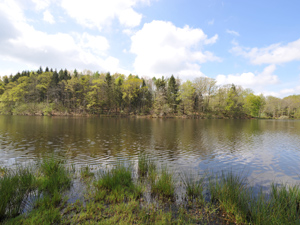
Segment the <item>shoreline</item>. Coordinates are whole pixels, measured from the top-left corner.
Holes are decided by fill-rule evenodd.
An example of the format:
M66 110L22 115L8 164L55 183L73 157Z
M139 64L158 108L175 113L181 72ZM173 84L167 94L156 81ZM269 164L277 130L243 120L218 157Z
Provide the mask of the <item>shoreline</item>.
M120 162L109 169L94 171L88 166L83 167L78 171L71 167L67 167L63 161L52 158L46 159L34 166L20 167L13 171L8 168L0 168L0 179L1 197L6 196L5 200L0 203L0 220L5 224L29 224L33 222L41 224L84 224L88 223L113 224L186 224L226 224L230 223L239 224L287 224L300 222L300 190L299 185L292 186L272 184L267 192L254 193L246 178L243 174L230 171L214 174L205 173L201 176L193 173L187 174L180 174L180 182L174 180L174 171L170 171L167 167L159 166L145 155L139 155L137 169L129 162L126 166ZM80 182L83 199L69 202L67 193L76 182ZM24 214L24 209L30 202L31 208ZM178 195L178 189L183 191L183 195ZM15 201L15 196L22 200Z
M217 115L196 115L198 114L192 115L163 115L149 114L145 115L129 114L112 114L108 115L106 114L102 114L74 113L52 112L54 113L49 114L37 113L27 114L29 113L23 114L1 114L0 112L0 115L19 116L46 117L98 117L119 118L154 118L152 119L161 118L165 119L170 118L192 119L277 119L275 118L258 118L250 116L232 117L228 117Z

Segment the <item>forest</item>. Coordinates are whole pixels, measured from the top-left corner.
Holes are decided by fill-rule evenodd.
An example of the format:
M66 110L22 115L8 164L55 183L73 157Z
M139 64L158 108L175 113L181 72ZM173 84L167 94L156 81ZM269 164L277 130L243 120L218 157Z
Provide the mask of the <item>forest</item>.
M23 115L106 115L112 116L117 115L149 115L153 117L176 116L203 118L248 118L252 117L273 118L300 118L300 95L292 95L282 99L271 96L255 95L252 90L233 84L219 86L214 78L198 77L192 81L188 80L183 81L173 76L157 78L142 78L136 75L127 76L117 73L113 74L94 72L87 70L80 72L76 70L71 71L61 69L60 71L41 67L36 71L23 71L13 75L2 77L0 83L0 114Z

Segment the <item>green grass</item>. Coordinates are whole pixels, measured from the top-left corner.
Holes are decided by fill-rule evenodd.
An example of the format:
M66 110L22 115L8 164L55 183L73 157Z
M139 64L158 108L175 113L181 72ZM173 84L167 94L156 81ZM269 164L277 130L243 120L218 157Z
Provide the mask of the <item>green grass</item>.
M15 170L8 170L7 168L0 179L0 221L5 219L14 217L20 214L23 210L25 206L25 202L31 191L34 187L35 183L35 178L32 172L28 168L20 167Z
M120 163L119 163L110 170L100 172L100 176L98 181L96 183L96 187L101 190L101 189L109 192L113 194L113 195L117 201L121 201L130 196L130 197L135 198L139 197L141 194L141 187L133 182L132 174L132 170L131 167L127 167L124 165ZM113 201L115 199L110 199Z
M140 154L138 158L138 173L140 177L144 177L148 174L149 166L149 161L148 157L144 154Z
M152 189L152 193L159 195L163 197L169 198L173 198L175 193L175 182L174 182L172 173L169 172L165 166L164 168L162 168L161 172L158 176L157 175L155 180L153 180L151 187ZM151 178L153 179L155 178Z
M156 170L156 166L154 162L148 156L143 153L141 153L138 158L138 172L139 178L145 178L152 175L150 174Z
M65 190L69 188L71 184L71 181L70 172L66 169L64 161L58 160L53 157L51 157L51 158L43 160L40 166L40 171L42 175L39 180L40 181L39 186L39 190L43 192L45 192L51 195L53 195L57 192L59 192Z
M261 192L258 197L252 200L252 205L250 209L250 214L251 216L249 220L254 224L260 224L264 223L273 224L300 224L300 213L299 209L300 203L300 191L299 186L292 186L282 185L278 186L272 183L270 193L267 195Z
M217 176L210 181L209 190L211 197L211 202L216 204L219 208L226 216L226 220L240 224L300 224L300 190L298 186L293 186L289 187L285 185L277 186L272 183L270 192L264 194L262 190L256 195L248 184L246 178L240 175L236 175L231 172L227 173L222 173L219 177Z
M92 172L91 171L89 166L84 166L86 167L82 167L80 173L81 178L84 179L88 179L94 177L94 173Z
M154 163L149 163L146 167L144 162L149 162L147 158L141 160L145 171L142 182L138 179L134 179L132 175L136 172L132 167L119 163L111 169L100 172L98 176L93 176L88 166L81 169L77 176L72 176L71 171L67 169L63 161L52 158L41 161L35 169L36 173L32 173L30 169L21 167L15 170L2 168L0 180L0 222L4 224L117 224L208 224L218 222L241 224L300 224L300 188L296 185L292 186L272 184L268 192L254 193L245 176L231 172L225 172L212 176L205 174L200 178L190 173L181 173L181 179L188 198L182 197L182 204L174 200L176 185L174 179L174 173L169 172L166 166L159 171ZM67 203L67 199L63 197L63 192L69 188L73 179L81 178L85 188L85 202ZM26 201L30 193L38 193L34 200L33 207L28 213L22 214ZM152 193L150 202L146 199L148 195L143 195L143 191L147 193ZM209 200L204 197L204 192L210 196ZM207 183L205 178L209 178Z
M198 198L201 200L203 199L204 181L204 177L200 178L199 177L194 175L191 173L181 173L181 180L186 190L186 193L187 197L191 199Z
M234 174L232 171L227 173L222 172L221 176L215 176L214 179L210 180L209 185L209 190L211 197L211 202L217 204L220 208L226 215L227 219L234 221L238 223L243 223L247 221L247 217L249 213L249 203L251 202L252 194L251 190L248 187L247 179L240 174Z
M6 175L1 180L5 185L0 184L2 189L11 191L1 191L0 195L14 196L13 198L9 197L9 206L3 211L8 215L2 219L17 217L6 221L7 224L59 224L61 219L60 209L65 203L62 196L62 192L69 188L71 184L71 180L70 171L65 166L64 161L58 160L53 158L45 159L35 168L37 172L35 175L31 173L26 169L17 170L10 175ZM35 192L36 199L33 204L33 210L27 215L18 216L22 211L22 206L24 209L26 198L31 191ZM1 196L1 203L8 202L6 201L2 201L6 197ZM10 179L6 179L7 176Z

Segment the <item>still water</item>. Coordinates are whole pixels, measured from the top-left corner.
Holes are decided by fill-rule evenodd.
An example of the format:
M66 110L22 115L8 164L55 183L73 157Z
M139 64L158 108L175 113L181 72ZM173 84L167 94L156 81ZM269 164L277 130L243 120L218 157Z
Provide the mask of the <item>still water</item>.
M119 160L129 160L135 163L140 152L146 153L153 159L161 164L166 164L175 171L193 170L202 173L206 171L218 172L224 170L231 170L246 173L251 183L255 185L266 185L273 181L280 183L285 182L292 184L300 184L300 121L294 120L214 120L180 119L110 118L84 118L54 117L0 116L0 166L11 166L22 163L28 163L46 157L55 156L63 159L79 167L86 165L96 166L112 164Z

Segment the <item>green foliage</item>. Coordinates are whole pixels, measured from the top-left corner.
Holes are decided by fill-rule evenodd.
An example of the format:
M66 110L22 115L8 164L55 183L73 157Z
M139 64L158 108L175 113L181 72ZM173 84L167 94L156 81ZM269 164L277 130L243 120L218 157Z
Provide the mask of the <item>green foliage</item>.
M252 94L247 95L245 99L245 103L244 108L249 111L252 116L259 117L260 115L261 110L264 104L264 100L262 96L258 96L251 93Z
M168 80L168 84L167 93L168 103L170 107L171 109L172 107L173 112L176 112L177 107L179 103L178 97L179 95L179 88L177 83L173 75L172 75L170 79Z
M182 101L181 102L180 105L180 109L182 114L186 114L188 115L193 113L194 107L193 107L195 95L195 89L191 81L187 81L181 85L180 88L180 95L178 100Z
M204 77L196 78L193 82L187 81L180 84L180 79L175 79L173 75L167 79L163 77L150 79L140 78L136 75L130 75L102 73L85 70L81 73L76 70L72 73L65 69L58 72L56 70L39 68L39 71L25 71L9 76L4 76L0 82L0 113L4 114L37 115L76 114L136 114L140 115L153 114L162 116L177 115L193 115L204 118L219 117L243 118L247 115L278 118L283 115L292 118L299 118L300 95L293 95L281 99L270 96L254 95L252 90L243 88L234 84L230 85L217 86L215 79Z

